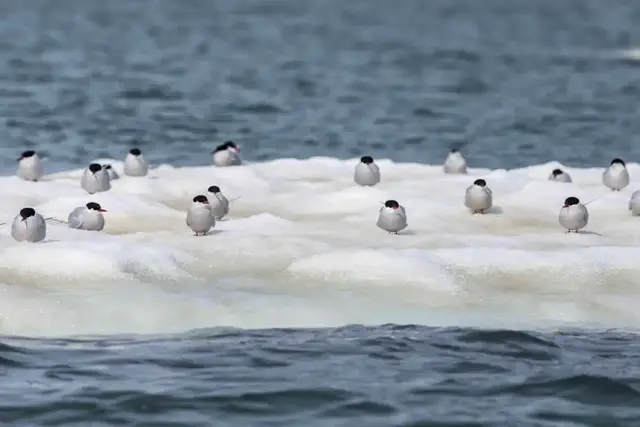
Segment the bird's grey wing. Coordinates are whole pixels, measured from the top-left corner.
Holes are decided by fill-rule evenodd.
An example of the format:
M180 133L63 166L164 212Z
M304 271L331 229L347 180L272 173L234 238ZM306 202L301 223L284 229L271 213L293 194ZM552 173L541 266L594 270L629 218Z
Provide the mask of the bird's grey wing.
M471 191L473 187L474 186L471 186L467 188L465 192L465 196L464 201L465 199L465 204L466 204L470 203L471 197Z
M400 213L405 219L406 221L406 212L404 207L403 206L399 206L399 209Z
M192 227L194 220L192 211L191 210L187 212L186 222L187 226Z
M229 212L229 200L224 196L222 196L220 200L221 203L223 208L224 215L227 215Z
M36 217L36 223L38 227L46 227L46 222L43 216L39 215L37 216Z
M69 214L68 219L68 223L70 228L79 228L81 227L83 222L82 219L82 214L85 208L81 207L77 207Z

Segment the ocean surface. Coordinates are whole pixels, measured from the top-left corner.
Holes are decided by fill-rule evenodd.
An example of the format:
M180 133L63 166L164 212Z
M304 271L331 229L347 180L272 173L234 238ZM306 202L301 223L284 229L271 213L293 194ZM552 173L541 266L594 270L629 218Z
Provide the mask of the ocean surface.
M640 426L640 311L640 222L626 209L631 193L640 187L640 2L487 0L221 1L34 0L27 2L0 2L0 222L10 222L20 209L30 205L45 216L64 220L72 209L94 200L108 210L103 233L83 232L49 221L45 242L24 245L11 240L9 226L0 226L0 426L350 426L456 427ZM216 184L232 201L230 215L207 236L195 238L184 222L190 199ZM93 160L111 164L121 175L109 191L89 196L78 185L83 169ZM558 223L558 212L569 195L589 203L590 221L583 233L567 235ZM396 199L407 209L409 228L391 236L374 226L381 201ZM488 215L470 215L463 205L464 189L478 177L486 180L495 197ZM43 154L47 176L37 184L15 178L16 157L27 148ZM619 193L602 186L602 171L615 156L626 160L632 183ZM361 155L373 155L382 172L382 182L373 188L357 187L352 172ZM213 168L211 150L228 139L240 144L245 166ZM122 177L122 158L135 145L154 166L147 178ZM452 146L460 147L470 167L467 175L444 175L441 164ZM573 184L549 182L547 176L557 166L572 174Z

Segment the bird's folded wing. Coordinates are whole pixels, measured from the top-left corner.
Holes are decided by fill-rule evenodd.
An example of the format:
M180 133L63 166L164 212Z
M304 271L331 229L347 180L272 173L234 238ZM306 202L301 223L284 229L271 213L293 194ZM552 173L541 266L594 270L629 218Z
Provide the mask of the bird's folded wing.
M584 221L588 221L589 215L587 210L585 209L582 214L582 217Z

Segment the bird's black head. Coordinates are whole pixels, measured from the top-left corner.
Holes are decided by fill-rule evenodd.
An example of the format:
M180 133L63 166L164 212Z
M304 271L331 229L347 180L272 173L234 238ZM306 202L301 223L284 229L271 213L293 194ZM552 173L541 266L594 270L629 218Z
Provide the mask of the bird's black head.
M35 155L35 151L31 150L27 150L22 153L18 159L18 161L22 160L22 159L31 157Z
M208 200L206 196L202 195L199 195L195 197L194 196L193 201L195 203L197 202L202 203L208 203Z
M227 148L226 144L221 144L216 147L213 152L214 153L226 150Z
M233 148L237 150L238 148L238 146L232 141L228 141L224 143L225 148Z
M103 169L108 170L112 169L112 166L109 164L105 164L107 165L102 165L102 167Z
M617 164L621 164L622 166L626 166L625 162L622 160L618 158L615 158L611 161L611 165Z
M219 187L214 185L215 186L210 186L207 191L215 194L220 192L220 188Z
M35 210L32 208L28 207L20 210L20 215L23 219L24 220L35 215Z
M454 147L455 148L451 148L450 153L458 153L459 151L459 149Z
M89 170L94 174L102 170L102 166L101 165L96 163L93 163L89 165Z
M559 175L563 174L563 171L560 169L555 169L552 171L552 175L555 177L557 177Z
M474 181L474 185L482 187L486 187L486 181L483 179L478 179Z
M141 153L141 152L138 148L134 148L130 150L129 153L135 156L139 156Z
M579 204L580 202L578 198L571 196L573 197L568 197L565 201L565 206L571 206Z
M387 200L385 203L385 207L394 209L398 209L399 205L397 201L393 200Z
M99 212L103 212L105 211L101 208L100 204L94 202L90 202L86 204L87 209L94 210Z
M373 158L370 156L364 156L360 158L361 162L368 165L373 163Z

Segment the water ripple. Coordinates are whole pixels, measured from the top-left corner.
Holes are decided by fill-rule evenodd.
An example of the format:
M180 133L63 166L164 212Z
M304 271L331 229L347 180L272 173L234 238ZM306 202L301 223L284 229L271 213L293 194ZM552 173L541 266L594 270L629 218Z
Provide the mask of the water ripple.
M635 335L611 332L587 334L569 331L553 334L502 330L430 329L413 325L386 325L377 328L354 325L342 328L309 330L195 331L189 336L134 338L53 340L7 339L2 347L2 358L28 355L18 363L5 363L4 387L0 394L0 409L8 423L27 422L60 425L67 423L178 423L188 418L190 425L206 425L207 416L215 412L217 419L290 425L361 421L369 425L483 425L533 425L537 422L565 419L567 423L606 421L611 425L640 416L639 368L640 342ZM614 352L623 345L627 352Z

